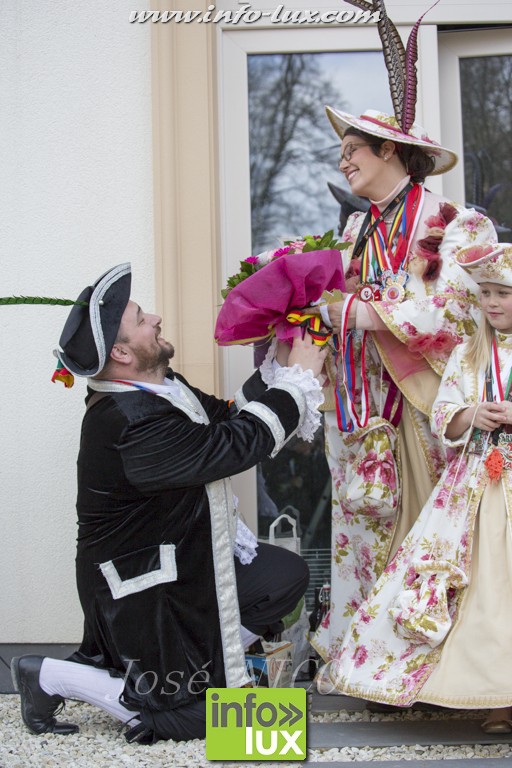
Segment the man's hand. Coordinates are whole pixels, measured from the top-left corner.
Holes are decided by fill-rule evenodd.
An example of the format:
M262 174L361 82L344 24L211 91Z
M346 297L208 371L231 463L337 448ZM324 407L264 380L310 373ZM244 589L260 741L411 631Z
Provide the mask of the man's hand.
M322 370L327 352L327 345L321 347L314 344L313 340L310 334L306 332L303 339L299 336L294 338L293 344L288 357L288 366L291 367L295 364L300 365L303 370L311 369L315 377L319 376Z
M286 342L278 340L276 348L276 353L275 358L278 364L282 367L288 366L288 360L291 348L290 344Z

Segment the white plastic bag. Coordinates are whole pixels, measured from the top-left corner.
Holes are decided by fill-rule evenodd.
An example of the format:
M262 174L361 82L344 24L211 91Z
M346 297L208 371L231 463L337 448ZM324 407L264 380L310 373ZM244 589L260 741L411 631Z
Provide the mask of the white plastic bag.
M300 555L300 537L297 536L297 520L285 513L283 513L269 526L269 534L268 543L279 546ZM276 536L276 532L280 531L283 520L289 521L292 529L290 535L282 536Z

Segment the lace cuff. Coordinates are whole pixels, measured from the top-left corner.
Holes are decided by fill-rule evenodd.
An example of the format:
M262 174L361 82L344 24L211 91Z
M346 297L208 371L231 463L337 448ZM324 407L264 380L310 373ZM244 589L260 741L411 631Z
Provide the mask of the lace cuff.
M273 385L276 370L280 367L275 359L277 344L277 339L275 336L272 341L265 357L259 369L263 382L269 387Z
M274 358L278 339L274 338L263 362L260 367L260 371L263 381L269 388L274 387L287 390L294 398L300 411L300 419L297 436L306 441L312 442L316 431L321 424L321 416L318 407L324 403L324 397L321 385L309 369L305 371L297 364L292 367L281 367Z
M315 434L321 423L321 415L318 409L324 402L324 397L320 383L314 376L310 369L305 371L296 363L293 367L280 367L275 371L273 387L287 390L294 398L300 411L300 418L297 436L306 441L312 442Z
M309 443L313 441L314 434L320 425L321 418L318 408L325 402L321 384L313 375L312 370L303 371L300 365L295 364L292 368L283 368L274 358L278 339L274 338L260 367L261 377L268 387L276 387L280 389L286 389L294 399L301 414L297 436Z
M242 520L238 517L234 548L234 554L242 564L250 564L257 554L256 551L258 544L256 537L253 533Z

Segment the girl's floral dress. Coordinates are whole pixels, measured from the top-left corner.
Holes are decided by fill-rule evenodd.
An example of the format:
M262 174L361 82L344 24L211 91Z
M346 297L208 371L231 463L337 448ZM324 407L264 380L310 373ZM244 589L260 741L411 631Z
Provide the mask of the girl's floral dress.
M512 599L512 429L505 427L500 448L505 460L501 479L491 482L484 462L493 447L487 433L471 429L453 442L445 437L446 427L458 411L481 400L484 389L484 371L476 376L464 362L465 343L454 350L446 367L432 411L432 432L446 447L448 462L439 481L411 530L367 597L356 610L344 638L323 673L338 692L402 706L421 701L447 706L468 708L499 707L512 705L512 667L510 660L512 629L510 606ZM507 381L512 365L512 336L496 333L502 381Z

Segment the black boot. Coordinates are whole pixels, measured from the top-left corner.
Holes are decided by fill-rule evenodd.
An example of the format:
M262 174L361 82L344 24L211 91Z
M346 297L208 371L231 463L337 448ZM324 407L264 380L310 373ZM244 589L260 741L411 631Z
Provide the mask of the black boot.
M125 738L128 743L136 743L144 745L151 745L155 743L159 740L158 738L152 729L142 723L138 723L138 724L129 728L125 733Z
M26 655L13 658L11 662L11 670L13 682L19 692L21 701L21 712L23 721L30 731L35 734L52 733L64 735L75 733L79 730L79 726L66 722L58 722L54 716L59 708L64 705L64 699L58 695L51 696L44 692L39 683L39 676L44 656Z

